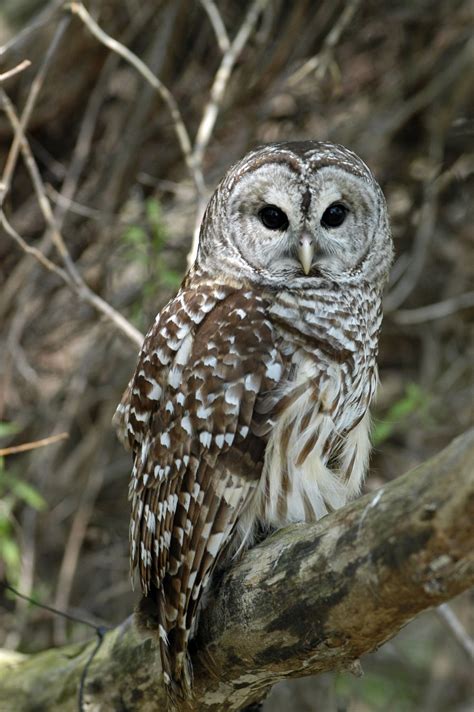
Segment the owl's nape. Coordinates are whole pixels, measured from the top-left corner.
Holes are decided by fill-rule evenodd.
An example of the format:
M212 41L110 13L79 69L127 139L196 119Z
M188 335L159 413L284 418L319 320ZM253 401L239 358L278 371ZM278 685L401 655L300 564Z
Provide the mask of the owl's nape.
M256 531L281 527L296 521L315 521L357 495L367 469L369 450L369 409L377 384L376 356L381 317L381 297L393 253L384 198L369 169L357 156L343 147L321 142L275 144L253 151L231 168L215 191L204 216L197 259L176 296L161 310L145 339L133 377L116 413L116 425L134 455L130 491L132 514L130 532L132 570L138 572L143 595L140 618L159 641L164 679L174 700L192 693L188 643L197 625L202 596L217 565L251 545Z

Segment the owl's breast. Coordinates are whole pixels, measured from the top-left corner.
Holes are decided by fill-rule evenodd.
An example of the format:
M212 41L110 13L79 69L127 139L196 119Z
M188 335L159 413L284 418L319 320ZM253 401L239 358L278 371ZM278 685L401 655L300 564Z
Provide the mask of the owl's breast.
M279 398L274 407L274 425L267 444L260 496L260 516L268 525L282 526L295 521L313 521L342 506L358 491L366 470L369 450L369 427L368 408L376 386L376 340L371 335L377 328L363 311L353 313L351 318L342 319L342 307L337 301L327 302L317 311L314 299L292 301L286 294L274 310L281 340L281 347L288 360L287 380L279 385Z

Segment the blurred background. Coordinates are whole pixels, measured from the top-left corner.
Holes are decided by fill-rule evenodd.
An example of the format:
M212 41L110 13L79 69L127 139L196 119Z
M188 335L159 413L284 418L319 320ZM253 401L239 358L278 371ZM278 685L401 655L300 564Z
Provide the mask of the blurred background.
M474 159L473 5L467 0L296 1L91 0L85 5L102 28L141 58L172 92L192 141L199 136L195 158L205 180L198 197L182 154L168 106L137 70L94 38L79 17L61 11L61 3L36 0L2 0L0 7L0 75L29 59L32 65L6 78L1 84L19 115L28 112L26 135L70 258L88 287L143 333L181 282L201 206L229 165L254 146L271 141L313 138L341 142L359 153L374 171L387 196L397 255L387 296L380 352L381 388L374 415L375 450L366 490L373 490L434 454L473 423L474 212L473 207ZM111 426L111 417L135 365L138 343L24 251L0 226L0 449L67 432L70 436L46 447L0 458L0 578L34 598L98 623L117 624L130 613L137 595L131 592L128 569L128 481L131 457L121 449ZM363 712L473 710L473 691L470 659L439 610L422 615L396 638L362 661L366 676L357 679L347 673L283 683L274 688L264 709ZM12 165L12 116L0 113L0 167L9 189L0 190L7 222L29 244L64 268L23 160ZM3 592L0 597L0 646L30 652L90 637L89 631ZM467 593L449 605L467 632L473 633L472 599ZM222 93L214 84L221 63ZM207 107L213 84L215 107Z

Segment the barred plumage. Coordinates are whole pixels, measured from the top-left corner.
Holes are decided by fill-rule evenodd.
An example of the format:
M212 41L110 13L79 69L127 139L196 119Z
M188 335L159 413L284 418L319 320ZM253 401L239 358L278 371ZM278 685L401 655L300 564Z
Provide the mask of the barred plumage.
M366 165L348 149L328 143L306 142L266 146L251 153L229 171L212 197L203 220L197 258L176 297L164 307L144 340L137 368L115 416L116 426L134 455L130 491L132 514L130 534L132 570L138 569L143 596L155 606L165 680L176 695L190 694L192 674L186 651L203 593L218 559L251 543L255 527L280 527L290 522L316 520L357 494L366 471L369 452L369 407L377 385L377 342L381 319L381 296L393 254L384 198Z

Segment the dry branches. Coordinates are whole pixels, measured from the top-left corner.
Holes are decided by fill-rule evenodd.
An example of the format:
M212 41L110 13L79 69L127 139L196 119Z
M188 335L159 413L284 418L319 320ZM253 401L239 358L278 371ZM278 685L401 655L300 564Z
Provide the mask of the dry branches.
M91 16L81 2L72 2L69 6L70 11L79 17L97 39L112 51L118 54L136 69L141 75L155 90L166 104L172 118L174 128L186 165L194 183L198 195L203 195L205 188L201 168L193 158L191 141L176 100L168 88L157 78L140 58L121 43L104 32Z
M226 51L216 74L211 88L209 100L204 110L197 132L193 150L193 157L198 166L202 164L203 156L210 139L222 102L223 98L233 67L249 38L255 26L257 19L268 3L268 0L255 0L250 6L239 30Z
M431 321L447 317L452 315L461 310L474 307L474 292L467 292L436 303L417 308L394 311L391 317L396 323L403 325L413 325Z
M51 43L40 67L32 83L25 106L22 113L19 125L23 133L29 121L37 99L43 85L45 78L54 56L70 21L67 17L62 19L58 25ZM5 197L9 190L13 173L14 172L20 148L20 133L15 130L14 137L4 169L0 183L0 207L3 206Z
M87 11L82 3L72 2L67 6L73 14L77 15L100 42L129 62L158 93L168 108L185 163L195 186L198 201L196 222L191 249L188 256L188 265L192 264L196 255L200 221L207 197L207 192L203 174L203 160L205 151L209 143L220 110L222 106L224 95L235 63L249 39L259 16L268 4L268 0L253 0L234 39L230 42L221 16L215 4L207 1L202 3L210 19L223 55L221 62L213 81L209 100L204 108L193 145L176 101L173 95L161 80L156 77L144 62L126 47L103 31Z
M0 220L6 232L27 252L35 256L42 265L54 272L85 301L89 303L107 318L137 345L141 345L144 336L112 307L92 291L85 283L71 258L62 236L24 132L47 68L68 23L64 18L59 25L55 37L39 73L32 86L22 118L18 119L11 103L3 90L1 95L4 109L14 130L14 138L3 176L0 195L0 207L8 191L20 147L36 192L37 198L54 244L65 266L65 270L59 268L36 248L30 248L9 222L2 209ZM210 100L204 110L193 147L176 101L169 89L154 75L143 61L121 43L104 32L81 3L73 2L67 5L71 12L79 17L97 39L108 48L130 63L159 94L169 109L178 141L185 161L196 188L200 207L207 196L202 171L203 155L211 136L229 78L236 60L246 43L267 0L254 0L235 38L226 48L211 90ZM217 9L213 3L206 3L205 7L225 47L225 29ZM19 71L27 65L23 63L12 72ZM195 246L191 252L195 255Z
M32 442L24 443L20 445L6 447L4 448L0 448L0 457L24 452L51 445L68 438L70 434L65 432L37 440Z
M11 69L5 72L0 74L0 83L4 82L14 76L15 76L26 69L31 66L31 62L29 60L25 59L17 65Z
M13 107L4 90L0 88L0 97L5 112L10 120L15 136L12 146L19 146L32 181L41 210L46 223L50 229L53 242L65 266L65 270L59 268L35 248L30 248L9 223L1 206L5 195L9 187L14 164L16 160L16 150L12 150L10 155L14 157L7 162L3 182L4 192L0 200L0 220L5 230L25 251L35 256L41 264L58 275L67 285L77 293L80 298L89 303L98 311L105 316L120 330L138 346L143 342L143 335L126 319L105 301L93 292L86 284L80 275L71 257L60 232L39 171L24 133L23 127L16 114Z

